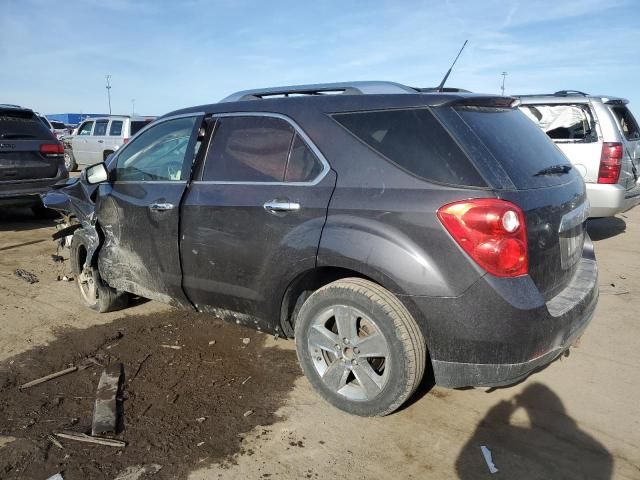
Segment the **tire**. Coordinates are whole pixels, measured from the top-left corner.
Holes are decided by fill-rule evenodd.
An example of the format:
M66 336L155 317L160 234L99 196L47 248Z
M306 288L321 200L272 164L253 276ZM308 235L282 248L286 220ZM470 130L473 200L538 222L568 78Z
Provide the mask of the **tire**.
M64 161L67 171L71 172L76 170L77 168L77 164L74 157L73 152L69 149L65 149L64 152Z
M38 203L30 208L36 217L43 219L56 219L61 217L60 213L55 210L49 209L45 207L42 203Z
M304 303L297 317L295 328L295 339L298 358L306 377L323 398L336 407L349 413L361 416L384 416L398 409L416 390L424 374L427 355L424 337L415 320L398 299L389 291L370 281L358 278L346 278L331 283L315 291Z
M96 266L92 265L83 271L83 266L85 262L89 242L84 230L80 229L75 232L71 241L70 253L71 265L76 284L79 290L81 298L84 304L93 310L102 313L121 309L126 307L128 303L128 294L125 292L120 292L109 286L102 279Z

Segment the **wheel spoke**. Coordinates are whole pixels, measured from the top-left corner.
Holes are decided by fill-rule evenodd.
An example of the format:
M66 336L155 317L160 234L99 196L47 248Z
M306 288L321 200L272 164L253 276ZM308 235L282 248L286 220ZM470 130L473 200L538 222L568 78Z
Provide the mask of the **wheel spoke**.
M337 392L345 385L350 371L344 363L340 360L336 359L328 368L325 372L322 378L326 385L334 391Z
M360 357L389 357L389 352L387 342L381 333L375 333L365 337L360 337L360 340L354 346L358 348Z
M351 308L341 306L337 306L333 308L339 336L343 339L345 338L353 342L357 336L357 316Z
M313 325L309 333L309 344L313 347L315 347L335 353L335 345L339 343L338 336L322 325Z
M370 399L376 396L381 391L382 385L382 378L376 374L368 362L362 361L357 364L352 366L352 370L361 387L364 389L366 397Z

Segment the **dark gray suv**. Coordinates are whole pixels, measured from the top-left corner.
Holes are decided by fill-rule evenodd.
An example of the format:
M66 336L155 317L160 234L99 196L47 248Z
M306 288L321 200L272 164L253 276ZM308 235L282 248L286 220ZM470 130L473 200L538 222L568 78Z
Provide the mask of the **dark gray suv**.
M64 233L74 232L71 255L83 300L98 312L124 306L127 292L203 312L212 312L265 331L295 338L299 360L309 381L323 397L339 408L358 415L385 415L403 405L429 369L439 385L450 387L503 385L518 381L567 350L588 325L597 301L597 270L593 249L584 227L589 210L582 179L544 133L520 112L513 98L463 93L427 93L395 83L364 82L255 90L237 93L218 103L181 110L157 119L104 163L87 168L81 180L46 196L47 206L76 213L79 222Z
M53 184L68 178L68 173L64 165L62 145L51 131L32 110L13 105L0 104L0 206L31 206L36 214L48 216L51 212L46 211L41 204L40 194L47 192Z

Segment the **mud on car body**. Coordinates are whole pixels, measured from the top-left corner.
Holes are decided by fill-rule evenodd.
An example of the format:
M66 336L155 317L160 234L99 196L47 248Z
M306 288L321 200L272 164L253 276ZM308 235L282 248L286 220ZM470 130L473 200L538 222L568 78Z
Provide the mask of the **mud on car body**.
M143 130L105 164L87 168L79 182L45 198L50 207L75 212L89 228L76 230L71 247L83 300L100 312L123 305L127 292L204 312L238 312L234 317L264 331L295 338L299 361L310 382L332 405L358 415L385 415L397 409L415 390L427 370L431 370L437 384L450 387L503 385L519 380L563 353L585 329L597 303L597 269L592 245L583 226L589 211L582 179L543 132L518 111L512 98L462 93L426 93L395 83L364 82L281 88L240 92L218 103L172 112Z

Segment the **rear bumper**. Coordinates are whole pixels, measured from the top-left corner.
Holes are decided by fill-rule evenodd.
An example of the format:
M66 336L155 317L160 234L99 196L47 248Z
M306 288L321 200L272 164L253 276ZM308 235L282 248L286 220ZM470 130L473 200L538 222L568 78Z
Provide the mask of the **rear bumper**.
M623 186L616 184L603 184L587 183L586 186L587 195L590 203L590 218L605 217L611 216L629 210L640 203L640 185L636 185L632 190L626 190Z
M35 180L31 179L6 182L0 182L0 206L29 206L39 204L41 201L40 195L48 192L52 186L64 179L68 178L69 175L65 168L60 168L55 178L39 179Z
M453 388L469 386L500 386L515 383L555 359L572 345L585 329L592 318L598 300L597 269L592 245L589 239L577 270L570 284L546 303L529 276L512 279L498 278L486 275L459 297L445 298L423 297L400 297L421 322L431 358L436 384Z

